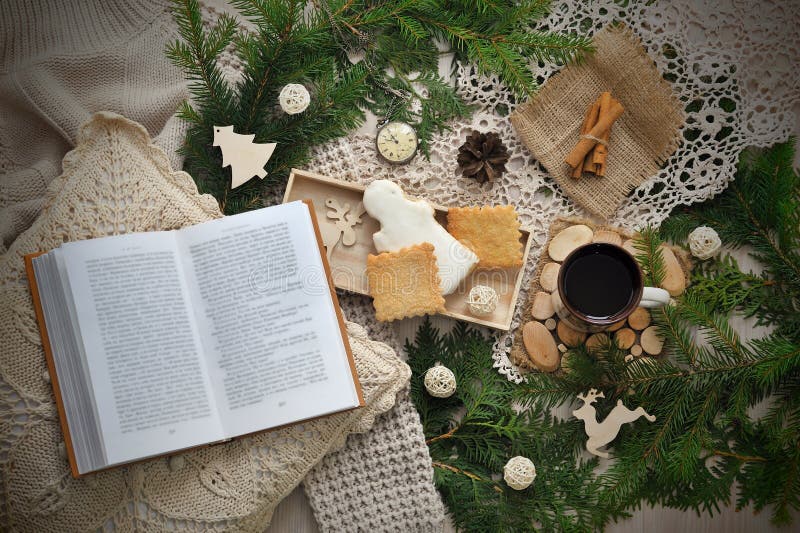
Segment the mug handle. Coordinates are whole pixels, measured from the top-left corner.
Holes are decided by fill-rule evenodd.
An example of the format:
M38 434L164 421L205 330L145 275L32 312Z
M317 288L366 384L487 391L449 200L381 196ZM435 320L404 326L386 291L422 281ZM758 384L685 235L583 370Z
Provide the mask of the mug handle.
M663 289L652 287L644 287L641 300L639 304L640 307L651 308L661 307L667 305L670 301L670 293Z

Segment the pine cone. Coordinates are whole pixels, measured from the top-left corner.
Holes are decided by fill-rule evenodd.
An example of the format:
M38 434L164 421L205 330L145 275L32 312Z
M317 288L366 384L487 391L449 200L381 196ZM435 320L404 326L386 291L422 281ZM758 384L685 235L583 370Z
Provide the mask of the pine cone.
M459 149L457 160L463 176L475 179L481 184L499 178L506 171L505 164L509 159L507 148L496 133L488 133L484 134L474 130L467 138L467 140Z

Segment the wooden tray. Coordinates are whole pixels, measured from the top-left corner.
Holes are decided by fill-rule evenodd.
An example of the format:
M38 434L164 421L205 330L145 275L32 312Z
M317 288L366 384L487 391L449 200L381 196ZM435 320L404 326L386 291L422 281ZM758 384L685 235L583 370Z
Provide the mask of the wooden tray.
M455 292L445 297L445 311L442 315L502 330L509 330L522 280L524 267L515 269L479 270L469 275ZM373 244L372 235L380 230L379 222L364 213L361 224L355 225L356 243L349 247L339 243L332 253L330 264L334 285L338 288L369 296L366 272L367 255L378 253ZM313 201L321 225L329 220L326 215L325 200L334 197L340 204L347 203L354 207L362 200L364 187L303 170L293 169L289 178L283 202L308 199ZM472 315L466 302L470 289L477 284L487 285L495 289L499 298L498 306L492 314L480 318ZM527 262L531 241L530 232L521 227L521 243L523 247L523 266ZM445 228L447 209L434 204L437 219Z

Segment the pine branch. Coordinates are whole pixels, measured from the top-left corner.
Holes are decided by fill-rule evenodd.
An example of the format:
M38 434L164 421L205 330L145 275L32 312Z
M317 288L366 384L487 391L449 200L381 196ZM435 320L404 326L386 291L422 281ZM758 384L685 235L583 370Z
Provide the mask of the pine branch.
M662 241L657 232L654 228L648 226L640 231L634 239L633 246L637 251L636 258L643 270L645 284L649 286L658 287L663 281L666 274L666 269L661 251Z
M185 168L194 176L202 193L214 194L225 214L261 207L277 185L284 183L290 169L304 165L312 148L353 131L363 122L367 109L386 119L407 121L417 128L421 152L428 157L432 136L447 130L452 120L468 116L472 111L438 72L439 44L448 42L463 59L472 58L482 73L496 74L518 94L531 93L536 86L528 63L542 60L567 61L589 51L588 39L572 36L521 30L510 24L528 27L547 12L547 3L540 0L405 0L397 2L358 0L315 0L309 7L304 0L233 0L233 5L255 28L254 32L238 28L233 18L223 14L212 28L205 29L197 0L172 0L181 39L169 45L166 55L186 73L192 94L192 104L183 105L179 115L191 124L182 153L186 156ZM216 125L233 125L236 133L253 133L257 143L277 142L279 146L265 167L269 175L261 183L254 180L232 191L228 170L221 170L218 150L211 147L211 128ZM279 92L286 83L303 83L313 96L311 106L300 115L288 116L276 107ZM241 77L234 87L227 82L218 64L218 56L231 45L241 64ZM351 63L351 51L364 53L364 60L356 66ZM410 95L409 100L398 99L398 95Z
M491 367L492 340L459 322L448 335L442 335L426 320L419 328L413 343L407 343L408 361L412 368L412 398L421 416L435 471L435 481L457 526L468 531L533 531L539 529L587 530L600 527L612 518L626 516L620 509L599 505L598 496L599 485L593 472L596 461L585 462L576 458L583 429L575 420L563 422L552 418L548 408L532 405L518 412L515 408L515 387ZM528 457L537 465L537 477L532 487L521 491L515 491L496 478L505 463L516 454ZM456 374L458 386L454 396L442 399L432 397L425 392L422 382L425 370L439 361Z

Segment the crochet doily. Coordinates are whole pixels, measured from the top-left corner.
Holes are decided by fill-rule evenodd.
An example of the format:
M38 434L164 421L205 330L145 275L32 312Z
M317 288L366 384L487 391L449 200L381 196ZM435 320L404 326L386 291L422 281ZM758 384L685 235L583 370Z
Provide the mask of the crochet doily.
M764 146L787 140L796 120L792 107L800 98L800 88L796 82L797 59L800 55L800 13L787 2L781 5L776 2L678 0L670 2L630 2L627 6L608 1L590 2L565 0L553 2L551 12L540 28L591 35L612 21L624 21L641 39L647 51L686 106L687 122L682 132L684 141L660 172L650 177L623 203L610 223L630 229L661 222L675 206L703 201L721 192L734 175L739 154L747 145ZM481 77L469 65L457 65L454 81L463 97L480 109L471 120L454 124L452 131L432 140L430 162L419 156L406 166L389 166L375 156L373 135L355 135L318 148L309 169L334 177L362 183L387 178L397 182L409 193L445 205L513 204L534 238L511 331L520 326L521 302L527 301L527 289L551 220L558 215L586 215L565 196L519 142L507 117L519 102L494 78ZM490 187L459 176L456 164L456 151L472 128L498 132L511 154L505 175ZM494 349L495 368L514 382L525 379L506 357L514 334L501 334ZM541 63L532 65L541 83L558 70L557 65Z

